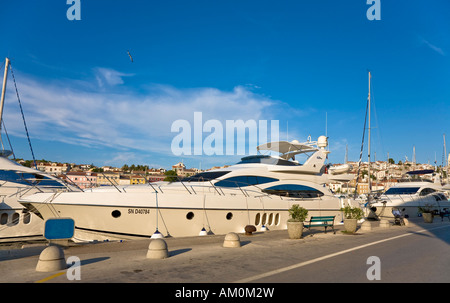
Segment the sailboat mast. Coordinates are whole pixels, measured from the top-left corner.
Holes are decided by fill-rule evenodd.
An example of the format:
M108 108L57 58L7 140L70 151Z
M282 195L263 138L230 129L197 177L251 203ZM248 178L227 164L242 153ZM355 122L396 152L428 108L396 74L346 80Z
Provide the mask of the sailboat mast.
M1 97L0 104L0 128L1 130L2 115L4 106L4 102L6 90L7 76L9 65L10 60L7 58L6 58L4 75L3 82Z
M443 134L444 146L444 163L443 163L446 167L446 174L447 184L449 179L449 174L448 172L450 164L450 152L448 156L447 153L446 146L446 142L445 133Z
M372 191L370 172L371 162L371 154L370 156L371 150L371 106L370 102L371 96L370 92L371 74L369 70L368 75L368 190L369 188L368 202L370 202L370 195Z

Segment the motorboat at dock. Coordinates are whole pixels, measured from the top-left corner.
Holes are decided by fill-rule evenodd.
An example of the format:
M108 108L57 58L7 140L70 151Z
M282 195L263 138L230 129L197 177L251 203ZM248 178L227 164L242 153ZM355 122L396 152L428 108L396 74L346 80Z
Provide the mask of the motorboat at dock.
M271 229L287 229L288 209L295 203L309 210L309 215L341 215L340 209L346 204L358 206L354 199L336 197L325 184L335 181L349 182L355 175L343 173L328 174L324 163L329 152L325 148L328 143L326 136L322 136L316 141L309 141L303 143L283 141L269 143L258 146L258 151L278 152L279 156L259 154L245 157L237 164L224 168L206 171L176 182L163 182L122 186L109 186L86 190L82 192L63 192L56 195L47 193L39 193L21 198L20 203L30 210L44 219L59 217L69 217L75 221L75 230L74 241L112 240L135 239L160 234L167 237L197 236L201 233L224 234L231 232L243 232L246 225L254 225L258 230ZM293 159L300 154L309 157L302 165Z
M444 212L445 209L450 210L450 202L447 197L443 187L437 178L434 182L428 179L412 178L410 177L428 173L434 173L431 170L427 171L414 171L406 173L409 177L401 180L384 192L381 196L370 203L370 208L375 216L376 217L382 217L393 218L392 210L398 210L404 215L413 216L417 216L419 212L419 207L428 207L433 209L437 213Z

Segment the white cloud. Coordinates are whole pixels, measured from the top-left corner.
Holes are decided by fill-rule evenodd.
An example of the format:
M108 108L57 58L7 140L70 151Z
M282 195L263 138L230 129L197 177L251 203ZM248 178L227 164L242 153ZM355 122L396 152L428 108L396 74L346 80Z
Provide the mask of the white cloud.
M102 77L98 89L93 89L89 81L72 80L60 81L48 81L20 75L19 91L24 108L27 124L33 138L56 141L95 148L97 146L108 147L124 152L135 150L167 154L171 152L171 141L176 134L171 132L171 125L175 120L184 119L193 123L194 112L199 111L203 113L203 122L210 119L217 119L225 124L225 120L274 119L275 108L281 105L280 102L254 92L249 88L237 85L230 92L208 87L203 88L181 89L166 85L148 85L146 94L134 92L127 88L126 92L114 90L103 91L102 84L115 85L123 83L122 77L130 76L110 69L96 68L95 77ZM14 100L15 92L9 87L8 95L10 99L5 107L5 121L9 133L18 136L24 136L22 119ZM123 154L120 156L133 157L133 154Z
M113 86L125 83L124 82L122 78L125 77L130 76L134 76L131 74L127 74L119 72L113 69L107 68L98 67L93 69L96 75L95 77L100 88L106 86L104 85Z

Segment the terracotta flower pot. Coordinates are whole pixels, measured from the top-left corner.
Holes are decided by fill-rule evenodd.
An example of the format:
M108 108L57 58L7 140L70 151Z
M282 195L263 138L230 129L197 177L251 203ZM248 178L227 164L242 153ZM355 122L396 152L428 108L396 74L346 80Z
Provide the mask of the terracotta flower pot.
M290 240L291 239L299 239L301 238L303 233L303 229L304 223L302 222L294 222L288 221L287 223L287 227Z

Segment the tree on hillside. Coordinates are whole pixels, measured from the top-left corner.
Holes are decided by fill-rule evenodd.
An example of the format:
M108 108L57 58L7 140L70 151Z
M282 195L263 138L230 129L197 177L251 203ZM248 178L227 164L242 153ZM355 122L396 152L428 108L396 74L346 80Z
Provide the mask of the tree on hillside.
M173 182L177 180L178 178L176 171L172 170L169 170L164 173L166 176L164 180L165 181Z

